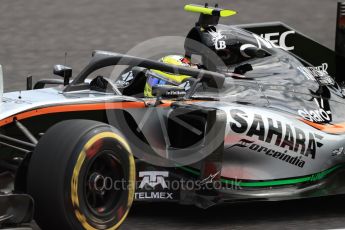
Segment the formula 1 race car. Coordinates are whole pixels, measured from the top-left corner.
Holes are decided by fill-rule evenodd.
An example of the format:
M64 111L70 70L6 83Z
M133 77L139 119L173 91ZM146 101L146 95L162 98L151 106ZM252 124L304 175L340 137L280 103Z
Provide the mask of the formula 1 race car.
M275 201L345 194L345 124L344 58L345 54L345 4L338 3L337 44L336 53L280 22L230 26L218 24L220 17L233 16L237 12L216 7L193 5L184 6L186 11L200 13L199 20L186 37L184 46L185 58L200 57L198 68L190 68L122 54L102 51L95 51L90 62L77 76L72 77L72 68L60 65L54 66L54 73L64 79L42 79L33 86L31 77L27 79L27 90L3 93L0 107L0 227L18 227L34 219L42 229L117 229L125 219L133 202L177 202L205 208L218 204L245 201ZM171 84L157 84L152 86L153 97L145 97L143 93L151 70L188 76L183 86ZM116 71L114 80L98 74L103 68L125 66L121 71ZM155 77L162 81L169 81L157 73Z

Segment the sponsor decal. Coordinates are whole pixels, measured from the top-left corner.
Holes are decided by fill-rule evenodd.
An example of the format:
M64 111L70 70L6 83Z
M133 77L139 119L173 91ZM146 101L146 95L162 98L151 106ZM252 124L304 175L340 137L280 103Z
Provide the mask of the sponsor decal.
M134 78L133 72L131 71L128 72L122 75L120 80L116 81L116 85L121 87L125 87L129 85Z
M179 87L184 88L185 91L187 91L191 89L191 85L190 81L187 81L179 85Z
M259 153L262 153L273 158L277 159L297 167L302 168L304 167L305 163L304 159L303 161L303 156L292 156L288 154L288 149L283 152L276 151L272 149L265 147L261 145L257 144L253 141L242 139L236 144L231 147L238 147L247 148L253 151L255 151Z
M185 96L186 94L186 92L184 91L178 91L170 90L166 92L165 95L168 96Z
M315 67L307 67L301 66L296 68L309 80L311 80L320 82L320 84L325 85L334 85L335 83L334 79L330 76L329 75L327 71L328 67L328 65L327 63L323 63L322 65Z
M331 112L332 111L326 111L322 108L315 110L310 110L304 109L298 110L298 114L305 119L312 122L317 123L330 122L331 120L331 116L330 118Z
M251 138L255 138L260 141L274 145L285 150L301 154L312 159L316 158L317 149L322 147L324 145L320 142L324 137L315 133L305 131L292 125L276 119L263 116L259 114L254 114L250 116L242 110L238 109L232 109L230 112L230 127L232 131L238 134L244 134Z
M147 185L151 187L151 188L155 188L157 185L161 185L163 189L167 188L167 186L164 178L169 176L169 172L151 171L146 171L144 172L139 172L139 177L142 178L141 184L139 186L140 189L144 188Z
M288 31L281 33L277 32L273 33L261 34L260 36L256 34L253 34L253 37L256 39L258 48L266 47L267 49L278 48L288 51L292 51L296 48L293 46L287 46L286 41L287 37L296 33L295 31ZM221 33L221 31L216 31L212 30L208 32L212 37L212 40L214 44L215 49L217 50L221 50L226 48L226 41L225 43L226 36ZM251 46L253 45L249 44L247 44Z
M166 183L165 178L169 177L169 172L165 171L145 171L143 172L139 172L139 177L143 179L142 180L139 186L139 189L158 189L156 188L160 186L159 190L160 189L168 189L168 187ZM136 192L135 195L135 199L165 199L165 200L169 199L173 200L173 193L162 191L154 191L150 192L145 191L141 192Z
M320 103L315 97L314 99L315 103L316 103L319 108L319 109L308 110L304 108L305 109L302 109L298 110L298 114L303 118L306 120L316 123L320 123L329 122L332 120L332 114L330 110L325 109L324 103L324 99L320 99Z
M215 49L218 50L225 49L226 47L226 42L224 41L226 38L226 36L221 34L221 31L215 31L211 30L210 32L209 30L209 33L212 37L212 41L213 41Z
M287 51L292 51L296 47L292 46L287 46L286 41L287 37L296 33L295 31L287 31L283 33L276 32L274 33L261 34L260 36L253 34L254 37L257 41L258 47L261 48L264 46L269 49L276 48L280 48Z
M10 103L23 104L32 104L32 102L30 101L25 100L21 99L16 99L8 98L3 97L2 100L2 102L6 103ZM19 97L18 98L21 96L19 94Z
M219 175L220 175L221 172L219 170L217 173L213 174L211 174L206 178L201 181L200 180L200 185L204 185L206 184L213 183L215 178Z
M332 156L339 156L344 154L344 147L342 147L338 149L332 151Z
M173 193L163 192L136 192L135 195L135 199L162 199L169 200L167 199L173 200Z
M133 73L134 72L130 71L129 72L122 75L122 80L128 82L129 82L134 79Z
M298 67L299 70L310 80L315 80L315 77L321 77L326 76L328 75L327 68L328 70L328 65L327 63L323 63L321 66L315 67Z
M273 33L261 34L260 36L256 34L252 34L254 38L255 38L257 43L256 45L250 44L243 44L241 47L241 54L245 57L249 58L249 57L244 51L246 48L253 47L261 48L266 47L264 48L271 49L275 48L282 49L288 51L292 51L296 47L292 46L287 46L286 41L287 37L296 33L295 31L287 31L281 34L277 32L278 33Z

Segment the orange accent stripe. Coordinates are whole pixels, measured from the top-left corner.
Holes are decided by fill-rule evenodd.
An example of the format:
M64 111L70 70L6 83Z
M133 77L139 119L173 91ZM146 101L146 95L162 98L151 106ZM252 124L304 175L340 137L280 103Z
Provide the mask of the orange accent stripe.
M4 119L0 121L0 127L13 122L14 119L21 120L32 117L42 115L55 113L70 112L81 111L104 110L116 109L131 108L145 108L146 106L144 102L114 102L110 103L87 104L67 105L47 107L48 108L37 109L25 112L20 113ZM158 107L169 107L171 104L171 102L165 101L166 102Z
M340 134L345 133L345 122L336 124L327 124L325 125L312 122L307 120L301 119L303 122L321 131L332 134Z

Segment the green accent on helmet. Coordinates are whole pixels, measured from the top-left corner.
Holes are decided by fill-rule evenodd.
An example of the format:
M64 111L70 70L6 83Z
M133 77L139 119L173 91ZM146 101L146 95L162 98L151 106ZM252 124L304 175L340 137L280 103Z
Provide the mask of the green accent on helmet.
M152 91L152 87L147 83L145 84L144 93L144 97L153 97Z
M165 77L172 81L177 83L177 84L181 83L186 79L190 78L190 76L184 75L172 74L157 70L150 70Z
M163 76L178 84L185 80L186 79L190 78L190 76L184 75L174 74L165 72L158 70L150 70L156 73ZM160 60L162 63L179 66L184 66L180 59L184 58L183 56L177 55L169 55L164 57Z
M190 78L190 76L177 74L168 73L163 71L151 69L150 71L167 79L167 84L173 84L177 85L181 83L185 80L189 78ZM160 61L166 64L174 65L179 66L185 66L185 64L179 59L183 59L184 57L180 55L170 55L163 57ZM152 90L152 88L147 82L144 89L144 96L147 97L153 97Z
M190 12L199 13L207 15L215 16L226 17L232 16L237 14L237 12L232 10L223 9L211 7L206 7L201 5L189 4L184 7L184 10Z

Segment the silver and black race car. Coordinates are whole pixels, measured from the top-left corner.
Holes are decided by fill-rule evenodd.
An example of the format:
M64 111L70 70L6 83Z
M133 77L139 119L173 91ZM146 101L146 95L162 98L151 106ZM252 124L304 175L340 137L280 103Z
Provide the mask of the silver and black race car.
M220 18L235 15L234 11L209 6L187 5L184 10L201 13L199 20L185 38L184 55L189 58L200 57L199 69L172 65L148 59L104 51L95 51L89 64L77 75L72 77L72 68L60 65L54 66L54 73L64 79L42 79L33 86L31 77L27 79L27 90L2 94L0 109L0 227L18 227L31 221L33 215L41 229L117 229L125 219L133 202L176 202L206 208L219 204L247 201L275 201L345 194L345 92L343 86L344 78L345 36L345 4L339 3L338 12L336 53L280 22L230 26L218 24ZM147 98L142 94L151 70L189 76L183 85L157 84L152 87L154 97ZM115 80L98 74L102 69L110 67L115 69L119 66L126 66L120 71L115 71ZM163 81L168 81L159 75L154 76Z

